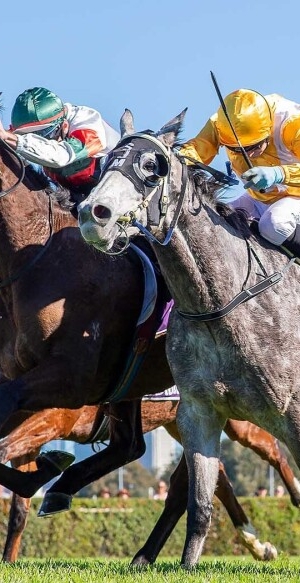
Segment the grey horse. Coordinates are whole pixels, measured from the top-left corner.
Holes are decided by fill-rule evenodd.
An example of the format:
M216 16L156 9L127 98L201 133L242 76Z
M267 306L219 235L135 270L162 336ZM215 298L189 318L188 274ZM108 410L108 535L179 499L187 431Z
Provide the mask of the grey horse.
M175 304L170 320L167 337L167 357L181 396L177 419L189 471L189 489L186 539L181 562L186 569L197 564L210 525L213 495L217 480L221 433L227 418L249 420L270 432L285 443L300 468L300 385L298 369L300 310L300 271L292 259L251 231L244 217L227 206L215 204L208 175L193 167L187 167L175 145L184 117L184 111L155 134L149 131L135 133L131 111L126 110L121 120L122 139L107 160L100 183L79 208L80 229L85 240L102 251L113 251L116 238L127 246L126 237L134 236L140 229L151 241Z

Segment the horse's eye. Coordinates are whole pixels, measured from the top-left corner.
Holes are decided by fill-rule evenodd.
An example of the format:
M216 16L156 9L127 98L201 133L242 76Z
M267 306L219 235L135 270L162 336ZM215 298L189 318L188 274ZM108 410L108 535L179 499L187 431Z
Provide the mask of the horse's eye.
M155 161L151 160L149 160L143 165L143 169L147 171L148 172L155 173L156 168L156 164Z

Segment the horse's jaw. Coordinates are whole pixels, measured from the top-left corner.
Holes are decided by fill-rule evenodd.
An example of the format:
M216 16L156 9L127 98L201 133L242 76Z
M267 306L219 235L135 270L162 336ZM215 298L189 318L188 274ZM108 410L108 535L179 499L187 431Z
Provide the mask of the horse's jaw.
M125 244L124 241L128 243L131 238L139 233L139 229L136 227L127 225L123 227L118 221L119 215L114 216L111 212L110 219L107 221L96 218L97 212L97 203L93 206L88 205L84 206L82 202L79 208L78 206L78 220L81 234L86 243L93 246L98 250L104 252L108 251L117 243Z
M102 227L96 223L93 219L89 220L80 220L79 216L79 225L82 237L88 244L93 246L97 249L101 251L105 251L110 249L114 245L115 240L118 236L118 229L116 224L113 228L108 230Z

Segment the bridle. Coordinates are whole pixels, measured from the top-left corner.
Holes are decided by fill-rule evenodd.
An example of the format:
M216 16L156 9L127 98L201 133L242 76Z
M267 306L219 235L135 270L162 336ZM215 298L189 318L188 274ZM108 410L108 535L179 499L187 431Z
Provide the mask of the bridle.
M128 227L132 226L137 227L151 243L156 243L162 246L168 245L175 229L180 215L186 194L188 173L185 160L194 161L194 166L211 174L220 184L234 184L239 182L224 173L190 158L182 155L176 150L164 145L162 141L158 139L157 134L148 131L131 134L122 138L108 156L101 174L101 180L108 171L119 171L134 184L136 190L143 195L143 200L133 209L120 216L116 223L119 228L126 237L126 242L121 252L129 245L129 238L126 232ZM147 224L161 227L165 219L169 201L170 171L171 166L170 161L171 151L180 162L182 168L181 185L174 214L164 240L160 241L143 225L139 221L137 217L142 210L147 210ZM139 163L142 154L147 151L154 152L159 164L159 172L148 178L142 174ZM98 217L93 215L97 223Z
M177 222L184 199L187 182L187 174L185 164L183 168L181 190L175 214L164 241L160 242L148 229L139 222L137 218L141 211L147 210L147 224L161 226L165 218L169 202L170 160L170 149L166 146L151 133L142 132L127 136L121 140L108 156L101 174L101 179L109 171L119 171L134 184L135 189L143 195L143 200L133 209L120 216L117 221L117 225L127 237L126 248L129 243L129 238L126 233L128 227L133 226L138 228L150 242L155 242L161 245L167 245L171 237ZM145 176L142 172L140 166L141 157L146 153L154 155L159 167L157 172L150 176ZM97 216L94 217L97 222Z
M187 157L182 156L175 149L171 152L179 159L182 169L180 190L176 206L171 222L164 240L160 241L144 226L137 220L137 214L146 208L148 216L147 224L154 224L149 215L150 204L155 200L159 213L157 225L161 226L165 218L169 202L170 170L171 166L170 161L171 150L160 141L155 134L143 132L132 134L122 139L108 157L102 173L101 178L107 171L119 171L133 183L137 191L143 194L143 200L133 209L120 216L117 221L118 228L125 232L129 226L137 227L151 243L156 243L162 246L168 245L175 229L182 209L187 189L187 169L185 158L195 163L193 167L211 173L219 183L230 185L230 176ZM194 321L209 321L222 318L230 313L239 305L244 303L268 289L281 280L286 269L293 263L295 259L291 259L286 267L280 272L274 272L271 276L267 274L258 256L249 241L245 238L248 257L248 269L246 279L242 285L242 289L228 304L221 308L208 313L196 314L187 313L177 310L181 317ZM157 157L161 157L163 172L155 174L151 180L144 178L138 165L138 157L141 153L136 151L135 145L145 145L149 142ZM246 284L250 274L252 256L261 268L261 275L263 279L253 286L246 288Z
M44 254L50 245L53 233L53 201L50 195L48 195L49 207L48 213L49 231L49 235L47 240L40 251L24 266L12 275L0 282L0 289L10 285L19 279L33 267L36 263ZM0 147L10 153L16 160L20 169L20 175L15 184L6 190L0 191L0 198L2 198L15 190L23 180L25 176L25 166L22 157L4 141L0 138Z

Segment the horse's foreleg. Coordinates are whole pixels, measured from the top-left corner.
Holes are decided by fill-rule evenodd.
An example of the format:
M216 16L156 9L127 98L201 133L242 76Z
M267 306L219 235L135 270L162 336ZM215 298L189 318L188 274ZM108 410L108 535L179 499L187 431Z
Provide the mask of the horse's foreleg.
M164 509L159 519L143 547L137 552L132 561L132 564L141 566L154 563L157 557L180 518L186 510L187 503L188 483L188 477L186 463L184 454L170 479L170 485ZM255 534L255 530L235 496L232 486L228 478L222 463L220 461L219 468L219 477L215 494L224 506L237 532L239 540L251 553L253 557L259 560L270 560L276 558L277 552L274 546L267 542L262 544ZM172 437L180 443L180 438L177 428L176 423L169 423L165 427Z
M139 399L135 401L119 403L115 405L110 405L109 413L110 415L110 442L107 448L92 456L68 468L46 493L41 507L39 511L39 516L44 516L59 512L65 511L70 509L73 495L85 486L118 468L141 457L145 451L145 444L142 431L141 416L141 403Z
M212 505L213 496L216 488L219 468L220 440L223 425L223 421L216 411L212 410L212 406L201 402L201 407L195 402L186 402L183 397L178 407L177 422L183 445L188 469L189 481L187 515L187 530L185 543L181 561L182 566L188 569L195 566L201 553L210 525L213 506Z
M3 464L0 464L0 484L22 497L27 498L31 497L45 484L63 472L74 460L74 455L61 451L51 451L40 455L36 460L37 464L37 469L33 471L29 471L23 472L13 468L11 468Z
M75 423L81 415L83 408L75 411L60 409L48 409L31 415L15 428L5 437L0 442L0 462L5 463L13 459L35 451L45 444L55 439L66 438L71 432Z
M31 498L24 498L14 494L12 495L11 504L9 516L7 534L2 559L5 562L12 562L17 560L22 537L25 528L27 523L31 502ZM36 470L36 465L34 461L29 460L35 458L39 451L35 451L30 459L29 455L26 462L19 460L13 464L21 471L29 471L31 472Z
M15 562L18 558L22 537L24 531L27 523L31 502L31 498L24 498L14 494L12 495L11 506L9 515L8 528L2 559L3 562Z
M269 433L255 425L247 421L228 420L224 429L231 440L238 442L245 447L251 448L262 459L268 462L278 472L290 495L291 501L294 506L300 507L300 484L288 462L287 458L281 450L278 440Z
M188 478L187 469L184 455L183 454L177 467L170 478L170 485L164 509L155 526L143 547L137 552L132 561L133 565L146 565L154 563L159 553L176 525L178 521L185 511L187 506Z
M235 496L232 486L225 471L225 469L222 463L220 463L219 480L218 478L217 488L215 493L226 509L234 526L236 529L239 541L244 546L249 550L255 559L267 561L277 558L277 551L275 547L268 542L261 543L257 537L255 530Z

